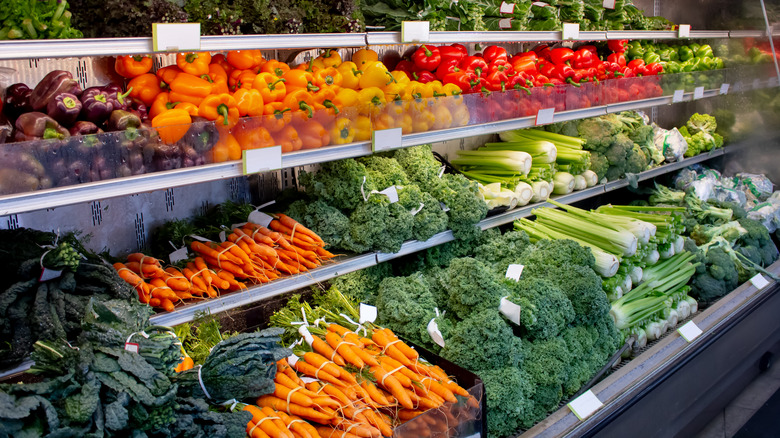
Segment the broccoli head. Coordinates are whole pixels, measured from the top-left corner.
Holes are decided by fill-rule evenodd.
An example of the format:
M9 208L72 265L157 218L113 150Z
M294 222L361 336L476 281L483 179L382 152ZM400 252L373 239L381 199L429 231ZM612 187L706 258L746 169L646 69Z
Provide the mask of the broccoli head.
M590 169L597 174L599 180L605 178L609 167L609 163L606 158L603 154L591 151L590 164Z
M535 390L532 400L534 404L534 413L533 418L538 419L544 418L550 412L556 409L563 396L563 387L567 382L569 374L569 365L572 361L572 355L564 339L559 337L546 340L540 340L525 343L525 354L522 367L530 376L535 385Z
M689 132L692 136L698 133L714 134L717 129L717 123L716 118L708 114L694 113L687 122L686 126Z
M372 303L376 303L376 297L379 286L383 279L392 275L392 266L388 263L382 263L363 269L351 272L333 279L329 282L346 296L359 302Z
M308 195L322 200L331 205L335 205L341 208L351 210L356 208L364 202L363 192L367 194L378 188L363 164L353 159L347 159L322 163L319 171L315 173L309 173L304 171L300 173L300 182L306 189Z
M605 149L604 154L611 166L616 166L621 168L625 167L628 159L629 151L633 148L634 144L628 136L624 133L620 133L615 135L611 144Z
M385 195L372 194L367 201L360 203L350 216L350 240L355 243L355 248L344 248L361 252L366 251L357 251L358 248L365 248L390 253L394 253L399 251L403 242L411 238L413 226L413 217L410 212L398 203L391 203Z
M528 235L522 231L510 231L502 235L499 234L489 239L484 243L474 249L474 257L493 267L493 270L499 275L506 272L508 265L518 263L524 251L530 244Z
M622 131L623 125L616 115L611 114L609 115L585 119L580 121L577 127L578 135L586 141L584 148L593 151L603 151L613 143L613 137L617 134Z
M764 267L768 266L778 259L778 251L767 229L758 221L747 218L738 219L738 222L746 232L738 238L735 245L735 249L753 262Z
M578 137L580 136L578 128L578 121L567 121L548 125L544 127L548 131L564 135L574 137Z
M453 259L443 274L447 284L443 285L449 296L447 308L457 317L463 319L474 313L486 309L497 309L501 298L509 293L501 280L503 276L497 274L486 264L476 259L469 257Z
M741 236L748 233L748 230L737 221L731 221L719 226L700 224L696 225L690 233L690 237L699 245L705 244L714 238L718 236L722 237L732 243L736 242Z
M445 344L440 353L442 357L462 367L479 374L480 371L498 369L508 367L517 367L523 359L523 344L520 338L515 336L511 327L496 309L488 309L473 314L466 319L458 323L447 338L445 338Z
M448 227L452 230L456 238L471 238L479 234L480 230L475 224L485 218L488 208L478 189L478 183L470 180L461 174L445 174L442 178L445 184L444 188L430 193L439 201L447 205L449 220Z
M553 281L539 277L527 276L529 277L521 277L519 281L507 280L503 281L509 291L508 300L520 306L520 325L524 334L532 340L537 339L549 339L556 336L574 320L575 314L572 304L567 296Z
M441 207L438 201L430 194L422 191L415 185L408 185L399 189L399 203L410 212L414 212L414 223L411 237L421 242L429 239L434 235L447 229L448 217Z
M532 426L533 404L531 400L535 390L531 377L523 370L513 367L505 367L497 369L481 371L479 375L485 386L486 401L489 412L488 419L488 436L497 438L515 435L520 428L526 428Z
M379 317L379 324L392 330L398 335L427 348L434 345L427 331L427 326L430 320L436 316L435 311L436 303L428 288L428 284L422 274L418 273L407 277L388 277L381 282L377 293L376 304Z
M639 173L647 169L650 162L644 150L639 146L639 145L635 144L629 151L627 156L627 160L625 168L625 172L630 173Z
M706 253L698 248L693 240L685 239L684 250L688 251L695 255L694 263L698 263L695 273L690 282L691 289L689 295L706 305L727 294L736 288L739 283L739 276L735 264L729 255L720 247L709 248Z
M525 265L527 269L549 265L549 266L560 267L571 265L579 265L591 268L595 266L595 259L589 249L580 245L575 241L568 239L561 239L557 240L540 240L533 245L526 248L523 252L518 263Z
M723 137L716 133L711 134L704 132L698 132L698 133L685 137L685 139L688 144L688 148L684 155L687 157L692 157L701 153L723 146Z
M526 265L522 276L544 278L551 282L566 294L572 304L575 314L573 322L577 325L589 325L604 315L608 315L611 307L602 286L602 279L591 267L575 264L567 264L563 265Z
M648 147L653 143L654 139L654 130L652 126L643 124L629 132L628 135L630 139L641 147Z
M362 157L356 160L364 165L368 173L373 180L375 185L381 190L396 185L408 185L410 181L402 166L395 159L376 155L371 155L366 157Z
M350 220L343 212L321 200L312 201L300 200L292 203L287 210L287 214L317 234L327 243L337 248L349 249L352 248L361 252L363 251L361 247L356 248L352 243L348 241L349 235Z

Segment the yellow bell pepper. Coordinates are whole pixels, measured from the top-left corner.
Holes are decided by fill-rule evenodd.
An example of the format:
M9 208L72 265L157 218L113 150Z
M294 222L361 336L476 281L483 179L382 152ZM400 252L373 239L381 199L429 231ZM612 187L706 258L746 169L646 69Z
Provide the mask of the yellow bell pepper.
M335 120L330 132L331 138L331 143L338 145L350 143L354 141L355 135L355 130L352 126L352 122L349 118L340 117Z
M352 55L352 60L357 66L361 70L364 65L370 62L377 61L378 59L378 53L370 49L360 49Z
M453 118L451 113L447 106L443 104L434 104L433 114L434 118L434 122L431 127L436 130L441 129L446 129L452 127Z
M325 68L330 67L336 67L342 63L342 59L340 55L336 49L327 48L316 58L321 60Z
M341 88L336 94L336 96L334 100L334 104L340 108L344 109L349 108L353 108L358 106L360 99L358 91L348 88Z
M364 69L362 74L359 79L359 88L379 87L380 88L397 81L382 63L378 62Z
M340 64L336 69L342 74L342 87L347 88L353 89L357 89L359 85L359 78L363 72L359 70L354 62L348 61Z
M375 87L369 87L358 92L358 100L360 108L362 114L369 114L374 115L378 114L381 109L386 102L385 95L381 88Z
M462 100L462 98L460 98L461 104L457 105L451 112L452 118L452 126L455 127L465 126L469 124L470 118L470 113L466 104Z
M372 134L372 124L370 118L363 115L359 115L355 120L353 124L354 132L355 132L353 140L356 141L366 141L371 140Z
M391 102L395 100L402 100L402 96L405 90L405 86L401 84L397 83L392 83L382 88L385 94L385 98L387 102Z
M391 72L391 75L395 78L397 83L404 85L408 85L410 81L409 77L405 72L396 70Z
M410 101L398 100L387 103L387 112L393 120L393 127L402 127L402 134L409 134L413 132L412 130L413 120L410 113L410 106L411 108Z
M412 98L419 99L425 99L433 97L434 91L432 87L427 84L422 83L415 81L411 81L408 87L408 91Z

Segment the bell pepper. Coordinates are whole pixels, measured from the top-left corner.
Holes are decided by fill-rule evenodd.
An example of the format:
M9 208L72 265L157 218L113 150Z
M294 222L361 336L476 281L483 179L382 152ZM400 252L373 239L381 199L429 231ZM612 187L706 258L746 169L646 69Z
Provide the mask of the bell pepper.
M228 51L226 58L227 62L236 69L242 70L257 69L261 67L265 62L265 61L260 50L256 49L250 49L248 50L244 50Z
M53 119L43 113L34 111L20 115L15 122L15 139L18 141L27 141L37 139L62 139L70 136L69 131L60 125Z
M412 61L418 68L432 72L441 64L441 56L438 48L434 46L422 44L412 55Z
M434 121L432 128L437 130L440 129L446 129L451 127L453 123L453 118L451 113L447 106L443 104L435 104L433 109Z
M223 68L225 72L229 75L234 68L227 60L226 56L223 54L217 54L212 57L211 65L218 65Z
M506 49L502 47L494 45L492 45L485 48L483 52L483 58L489 63L490 63L496 60L508 60L508 54Z
M278 78L281 78L290 68L288 64L272 59L263 64L260 71L263 72L272 74Z
M395 80L394 84L395 83L402 86L403 87L407 86L410 82L411 80L409 76L406 72L396 70L391 72L390 72Z
M272 102L278 102L282 101L287 92L285 84L285 79L276 77L273 73L261 72L256 76L254 81L252 84L252 88L259 90L265 104Z
M342 59L337 50L329 48L323 51L318 57L317 59L321 60L325 68L332 67L337 67L342 63Z
M430 109L427 101L419 99L412 103L413 109L413 123L412 128L413 132L424 132L429 131L436 121L435 115Z
M297 131L293 126L288 124L272 135L273 143L280 145L283 153L285 153L299 150L303 147L303 143L299 136Z
M18 116L26 112L34 111L33 110L29 100L32 90L25 84L21 83L17 83L9 86L5 91L5 95L3 98L3 111L11 121L15 120Z
M436 80L436 77L431 71L419 69L416 65L413 69L410 79L422 83L428 83L432 81Z
M284 106L293 110L294 112L299 111L303 111L309 118L313 117L313 111L315 107L315 102L312 94L303 88L299 88L292 91L288 92L283 101Z
M264 116L262 117L263 125L269 132L274 133L279 131L292 122L291 114L292 110L288 108L282 108L283 104L280 102L273 102L275 103L265 105L264 110Z
M55 120L61 125L68 127L74 123L78 117L82 108L82 104L75 95L68 93L61 93L47 103L47 114Z
M177 76L183 71L175 65L170 65L157 70L155 74L163 83L168 84L174 81Z
M76 121L73 125L69 130L70 136L100 134L104 131L95 124L88 121Z
M161 139L167 144L173 144L179 141L188 131L192 120L190 115L185 110L177 109L171 109L162 112L152 119L152 125L157 131Z
M242 118L239 122L231 131L238 142L242 150L248 150L269 147L274 145L274 140L268 130L262 124L262 120L253 118Z
M201 78L206 80L212 84L212 93L218 94L227 93L229 92L228 81L228 75L224 68L219 64L213 63L209 65L209 71L207 75L200 76Z
M342 74L342 87L354 89L357 89L359 85L359 77L363 72L357 68L357 65L353 62L347 61L340 64L336 69Z
M382 106L386 104L386 99L384 93L380 87L369 87L363 89L358 92L358 100L360 107L361 114L377 115Z
M70 72L61 70L53 70L44 77L34 88L29 98L30 105L36 112L47 107L49 101L56 97L58 94L65 93L80 95L82 91L79 85Z
M705 44L698 47L695 52L695 57L700 58L715 58L712 47L708 44Z
M211 55L207 52L185 52L176 54L176 65L184 72L196 76L200 76L208 73L209 65L211 62Z
M411 75L415 68L415 64L411 61L407 59L402 59L395 65L395 70L403 72L411 79Z
M580 47L574 54L571 64L575 69L579 69L595 67L599 60L597 55L593 52L585 48Z
M315 120L308 120L295 126L302 143L302 149L310 149L319 148L330 144L330 134L324 126Z
M109 101L108 94L104 91L102 87L91 87L84 91L81 96L82 109L81 114L83 118L92 122L98 125L102 125L108 118L114 109L113 104Z
M460 71L459 65L459 61L454 59L450 59L445 62L443 61L440 65L436 70L435 75L438 80L443 81L446 76L452 73L456 73Z
M627 67L633 71L635 75L642 75L646 74L645 60L641 59L634 59L627 64Z
M385 115L389 115L388 119L384 117L380 120L388 120L388 127L392 127L395 128L400 127L403 134L408 134L413 132L412 128L413 122L410 112L410 102L405 100L395 100L387 104L385 108Z
M660 58L660 61L671 61L671 55L672 51L668 48L665 48L657 52Z
M365 48L357 51L352 55L351 61L356 64L356 65L359 70L363 70L363 68L367 63L378 61L378 53L370 49Z
M543 59L550 60L550 53L552 49L551 49L549 45L545 44L539 44L532 49L536 54L538 58Z
M240 88L233 95L236 101L236 105L240 116L244 116L255 117L263 115L264 109L263 98L259 90L254 89Z
M391 83L396 81L395 77L391 74L383 64L377 62L364 68L363 72L360 76L359 81L359 87L364 89L374 87L380 88L390 84Z
M226 94L210 95L205 97L199 107L198 115L209 120L215 121L218 126L229 129L237 124L239 116L236 99L233 96Z
M341 73L334 67L327 67L317 71L313 74L314 78L314 84L319 87L325 87L323 86L334 87L340 87L343 82L343 77Z
M525 72L529 73L538 72L535 57L527 56L521 57L513 57L510 62L515 72Z
M114 110L119 110L117 109L125 110L129 109L131 102L128 96L132 93L132 89L130 89L126 92L122 92L121 87L109 85L102 88L106 93L108 101L112 104Z
M655 52L647 51L646 51L642 58L645 62L647 64L656 63L661 61L661 58L659 54Z
M426 99L434 97L434 88L428 83L421 83L413 80L407 88L407 92L408 94L407 99Z
M285 79L285 85L289 93L296 89L301 89L308 92L318 91L320 89L314 83L314 75L309 71L293 69L285 72L282 78Z
M234 91L243 88L251 88L257 75L253 70L242 70L236 69L229 75L228 82L229 89Z
M563 47L559 47L551 50L550 55L550 61L555 64L565 64L574 60L575 54L573 50L568 48Z
M160 92L156 97L149 108L148 113L149 117L153 119L155 117L164 111L174 108L179 102L170 102L170 92Z
M473 92L475 86L479 84L476 74L472 72L460 71L459 72L448 74L443 80L443 84L454 84L465 94Z
M174 108L178 109L182 109L186 111L193 117L199 117L199 107L196 105L190 102L180 102L175 104Z
M140 127L142 123L140 117L139 117L131 112L123 110L113 110L108 120L107 125L108 131L124 131L130 129L136 129Z
M509 81L509 77L504 71L500 70L494 70L493 72L489 73L486 79L488 84L486 88L490 91L506 91L506 86Z
M627 59L632 59L630 60L641 58L643 57L646 50L639 41L632 41L628 43L626 52Z
M354 142L355 131L352 126L352 122L349 118L339 117L334 122L330 130L330 137L333 144L340 145Z
M459 66L460 69L468 73L474 73L477 77L481 76L482 72L486 70L488 66L487 62L483 58L476 56L466 56L461 62Z
M216 163L239 160L242 156L242 152L241 147L234 135L228 132L224 132L219 134L219 140L217 141L209 152L210 158L209 162Z
M367 141L371 139L372 135L372 123L369 117L363 115L359 115L355 120L353 125L355 132L354 141Z
M618 66L623 67L627 65L626 56L621 53L615 53L608 55L607 60L608 62L617 64Z
M441 58L441 63L455 61L457 65L468 53L455 45L450 45L448 46L442 46L438 47Z
M660 63L656 62L645 65L647 66L646 67L646 74L649 75L657 75L663 72L663 67Z
M626 46L629 40L608 40L607 44L609 49L613 52L620 54L626 52L627 48Z
M336 94L335 98L333 101L336 106L343 109L355 107L359 104L359 94L356 90L348 88L341 88Z
M210 95L213 87L210 82L197 76L182 72L176 76L174 80L169 83L171 91L171 99L175 101L189 101L199 105L203 98Z
M133 78L149 72L153 66L153 61L151 57L147 55L121 55L116 58L114 65L116 73L125 78L131 79Z
M470 113L466 104L463 99L459 99L457 104L451 109L452 123L453 127L465 126L469 124L470 118Z

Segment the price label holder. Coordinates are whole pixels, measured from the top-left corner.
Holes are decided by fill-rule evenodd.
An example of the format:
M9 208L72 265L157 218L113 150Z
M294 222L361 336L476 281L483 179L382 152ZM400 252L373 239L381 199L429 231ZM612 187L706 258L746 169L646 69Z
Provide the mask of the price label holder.
M442 334L439 328L435 318L434 318L429 321L427 326L427 330L433 341L438 345L443 348L445 346L445 342Z
M690 343L703 333L703 332L693 321L689 321L689 322L678 328L677 330L682 337L688 342Z
M61 276L62 272L61 270L57 270L49 269L44 267L39 278L39 282L42 282L58 278Z
M694 90L693 99L695 100L700 99L704 97L704 87L702 86L698 87L697 86Z
M603 0L602 6L606 9L614 9L615 7L615 0Z
M374 306L362 303L360 303L359 308L359 323L362 324L366 322L370 322L373 323L376 319L378 314L377 312L377 308Z
M684 90L682 89L678 89L680 90L675 90L673 95L672 102L674 103L678 103L683 101L684 95Z
M582 421L594 413L603 406L603 404L590 389L572 401L567 405L577 418Z
M680 24L678 27L678 37L681 38L688 38L690 37L691 25L687 24Z
M516 264L510 264L507 269L505 276L507 278L512 279L518 282L523 272L524 265Z
M246 150L242 151L242 155L243 175L248 175L268 171L278 170L282 168L282 156L281 145L277 145L270 147Z
M749 280L758 290L760 290L766 287L769 283L769 281L765 279L763 275L759 273L753 277Z
M725 83L721 85L719 92L720 95L724 95L728 94L729 89L731 84Z
M499 12L502 14L513 14L514 12L515 7L515 3L507 3L506 1L502 1L502 2L499 8Z
M140 344L127 342L124 347L125 350L134 353L139 353L140 350L139 345Z
M155 52L166 51L197 51L201 49L200 28L200 23L153 23L152 28L153 49Z
M183 247L174 251L169 254L169 260L171 264L174 264L182 260L184 260L188 258L188 254L187 247Z
M503 314L505 317L516 325L520 325L521 306L517 305L517 304L510 301L504 296L500 301L499 308L499 312Z
M544 109L540 109L537 114L535 122L536 126L543 125L552 124L554 119L555 108L546 108Z
M267 228L270 224L273 219L274 218L262 212L256 210L249 214L248 218L248 222L256 224Z
M430 22L426 21L402 21L401 37L403 43L424 43L430 41Z
M580 28L578 23L563 23L562 36L562 40L575 40L579 39Z
M511 24L512 20L511 18L503 18L499 19L498 24L500 29L507 29L511 28Z
M377 130L373 131L372 136L372 152L378 152L402 148L402 128L389 128L391 129Z

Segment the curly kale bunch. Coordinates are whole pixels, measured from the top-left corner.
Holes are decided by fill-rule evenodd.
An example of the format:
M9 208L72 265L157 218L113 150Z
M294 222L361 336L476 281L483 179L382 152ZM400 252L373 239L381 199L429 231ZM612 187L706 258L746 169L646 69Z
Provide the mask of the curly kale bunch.
M493 267L494 271L499 275L506 272L508 266L519 262L525 249L531 244L528 235L523 231L509 231L502 235L499 232L494 235L484 232L486 242L478 246L474 250L474 257Z
M434 346L430 336L427 331L427 325L435 316L436 301L429 290L428 283L420 272L407 277L389 277L383 280L379 287L376 299L376 304L379 316L378 322L381 326L389 328L398 335L428 349Z
M496 309L488 309L475 313L457 324L450 334L445 340L445 344L440 353L442 357L478 374L482 371L498 369L508 367L516 367L523 361L523 343L520 338L513 335L512 329Z
M469 257L453 259L443 276L447 279L443 286L449 295L448 308L457 318L466 319L473 313L486 309L497 309L500 299L508 294L506 287L502 282L502 276L495 273L490 266L476 259Z
M521 277L519 281L505 280L504 283L509 291L507 299L521 307L520 318L520 325L524 334L529 340L540 339L550 339L558 336L560 332L574 320L575 312L569 299L565 293L550 280L538 277Z
M481 371L479 375L485 386L486 402L490 415L488 415L488 432L490 437L498 437L511 436L521 428L530 428L533 424L533 399L535 388L531 376L521 368L513 367L505 367L496 369Z
M347 210L353 210L364 203L364 193L366 196L373 190L385 189L378 187L366 168L361 162L353 159L342 160L323 163L317 173L300 172L300 184L305 187L307 194L315 199L319 199L333 206Z
M424 192L416 185L408 185L399 189L399 203L413 214L414 218L414 222L412 234L412 238L419 241L426 241L438 233L447 229L448 219L447 214L444 212L439 203L431 194Z
M399 251L403 242L412 237L414 219L410 212L398 203L393 203L384 195L372 194L368 200L358 205L350 216L350 239L354 246L350 249L356 252L362 252L368 249L372 249L389 253L394 253Z
M388 263L381 263L365 269L354 271L333 279L329 282L346 296L351 298L358 302L374 303L380 285L384 278L392 276L392 265Z
M350 241L350 220L342 211L320 200L299 200L292 203L287 209L286 214L302 224L306 226L314 232L327 243L338 248L361 248Z
M453 232L456 238L472 238L481 232L476 224L487 216L488 207L478 189L478 183L470 180L461 174L445 174L442 178L446 186L430 193L448 208L449 222L449 227Z

